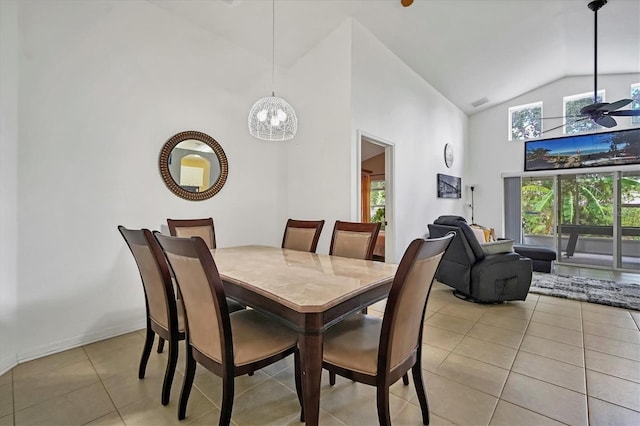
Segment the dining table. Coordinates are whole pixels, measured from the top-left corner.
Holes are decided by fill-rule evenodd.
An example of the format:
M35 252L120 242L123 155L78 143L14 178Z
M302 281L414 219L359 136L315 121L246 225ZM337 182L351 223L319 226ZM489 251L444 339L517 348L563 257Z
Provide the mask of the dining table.
M211 250L227 296L237 300L250 307L266 314L275 321L281 321L299 333L298 345L300 353L301 379L305 420L308 425L318 425L319 414L324 333L328 328L354 313L387 297L397 269L395 264L378 262L257 245L236 246Z

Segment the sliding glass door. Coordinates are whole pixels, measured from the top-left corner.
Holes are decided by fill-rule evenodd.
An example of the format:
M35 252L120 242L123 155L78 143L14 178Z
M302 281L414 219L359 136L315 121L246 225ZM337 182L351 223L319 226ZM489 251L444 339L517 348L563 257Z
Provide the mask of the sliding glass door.
M559 219L558 227L562 256L561 261L565 263L587 265L614 266L614 246L613 242L614 230L614 196L613 173L592 173L594 174L560 175L558 180L559 186L559 195L556 210Z
M621 173L620 185L620 232L621 236L619 248L620 258L620 267L631 270L640 271L640 171L634 171Z
M554 247L558 254L558 263L640 271L640 171L563 174L543 176L505 178L505 225L508 238L519 241L518 222L522 226L521 239L524 244Z

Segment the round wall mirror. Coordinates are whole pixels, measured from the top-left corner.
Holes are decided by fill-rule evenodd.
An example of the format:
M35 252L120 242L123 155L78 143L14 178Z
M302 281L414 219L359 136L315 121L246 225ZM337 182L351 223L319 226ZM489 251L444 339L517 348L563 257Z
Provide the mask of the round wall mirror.
M187 200L198 201L210 198L219 192L226 182L228 174L228 164L226 156L223 150L216 140L204 133L196 131L186 131L177 134L170 138L164 145L161 151L159 161L160 173L167 187L176 195Z

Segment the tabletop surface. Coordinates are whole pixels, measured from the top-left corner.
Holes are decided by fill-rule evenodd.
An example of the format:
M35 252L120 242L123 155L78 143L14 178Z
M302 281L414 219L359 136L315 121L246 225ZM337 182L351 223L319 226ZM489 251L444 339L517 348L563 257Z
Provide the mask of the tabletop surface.
M392 282L398 265L318 254L280 248L254 245L211 249L218 270L223 280L248 288L299 312L320 312L369 289Z

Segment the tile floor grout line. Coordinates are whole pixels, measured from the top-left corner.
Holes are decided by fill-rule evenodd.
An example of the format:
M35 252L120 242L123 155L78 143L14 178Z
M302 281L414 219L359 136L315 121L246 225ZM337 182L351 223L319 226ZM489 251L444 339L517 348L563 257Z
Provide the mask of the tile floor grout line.
M98 381L90 383L84 385L54 396L48 396L44 399L40 401L27 406L23 407L16 411L14 413L30 409L36 406L49 401L59 398L64 397L72 393L85 388L92 386L97 383L100 379L97 373ZM14 404L15 407L15 392L13 396Z
M622 377L592 369L590 368L585 368L585 375L587 370L606 376L611 377L628 382L633 384L640 385L640 382L639 382Z
M587 399L591 398L618 407L640 414L640 410L636 410L619 404L611 401L605 400L601 398L593 396L588 395Z
M10 371L11 377L11 382L12 402L12 422L13 426L16 426L16 414L15 393L15 389L13 369Z
M524 340L530 325L532 321L531 319L535 313L537 307L540 302L540 298L538 297L535 304L533 308L533 313L527 322L525 329L522 334L522 337L519 343L518 348L516 348L516 353L509 367L509 372L505 381L502 386L498 399L501 400L505 387L510 375L513 371L513 367L522 347L522 344ZM495 415L495 408L494 413ZM493 414L492 417L493 419Z
M518 349L518 354L521 350L524 353L541 357L550 360L560 362L566 364L570 366L576 367L584 369L586 367L583 365L578 365L555 358L537 353L524 349ZM559 343L561 342L557 342L547 339L544 340L548 340L551 342ZM573 346L577 348L579 347L575 346ZM514 360L515 362L515 357Z
M477 325L479 321L486 312L482 312L484 313L474 321L473 320L473 324L464 334L455 332L458 334L462 334L463 337L457 342L449 352L445 358L435 367L435 370L438 370L454 352L455 350L460 344L468 335L471 330ZM424 344L424 335L421 343ZM472 321L465 318L464 319L468 321ZM456 316L450 315L458 318L460 318ZM464 302L473 303L468 301ZM447 329L449 331L453 331L448 329ZM447 314L442 314L445 315ZM458 355L460 354L455 354Z
M589 406L589 383L587 373L587 369L586 352L587 350L585 346L584 338L585 334L584 329L584 322L585 320L582 314L582 308L581 311L581 322L583 330L582 336L583 348L582 352L583 356L584 366L584 371L583 369L585 388L586 398L585 402L587 419L588 424L592 423L591 422L591 416Z
M548 415L531 409L514 402L502 399L499 400L512 405L513 405L530 412L554 421L555 422L560 423L564 425L568 425L568 424L559 419L557 419ZM585 425L589 426L589 424Z
M614 340L617 342L624 343L629 345L640 346L640 343L628 342L630 341L617 339L615 337L603 336L599 334L588 333L584 333L582 334L587 335L595 337L604 337L605 339ZM616 355L610 354L619 358L622 358L629 359L631 358L627 358ZM596 349L587 348L590 350L594 350ZM640 359L636 360L634 361L640 361Z
M118 415L123 424L127 425L126 424L122 415L120 411L113 400L111 395L106 387L93 362L93 361L86 350L84 346L82 346L83 351L87 357L103 389L107 395L115 411ZM85 423L89 423L98 419L105 416L102 416Z

